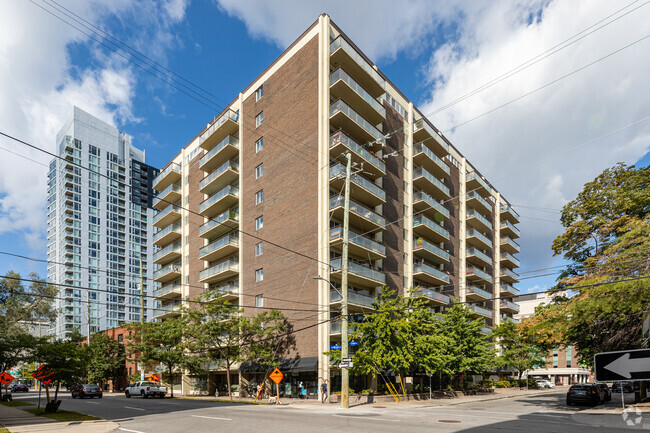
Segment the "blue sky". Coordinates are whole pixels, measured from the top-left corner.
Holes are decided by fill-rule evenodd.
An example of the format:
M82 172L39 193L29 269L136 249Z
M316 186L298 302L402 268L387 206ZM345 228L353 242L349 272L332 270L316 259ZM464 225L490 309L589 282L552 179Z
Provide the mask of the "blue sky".
M463 123L446 136L516 207L521 215L522 277L550 272L525 272L563 264L550 254L550 241L560 233L559 209L579 192L583 184L617 162L649 164L650 128L644 118L650 114L650 99L646 79L649 67L647 34L650 8L639 2L533 0L480 2L376 1L238 1L71 0L59 3L210 93L208 107L161 81L44 11L58 14L46 0L34 0L39 6L20 0L9 0L0 6L0 66L0 130L53 151L55 135L74 103L132 135L134 145L146 150L148 164L161 167L172 157L323 12L327 12L406 96L413 100L423 113L431 113L597 23L607 24L544 59L430 117L443 132ZM45 167L8 152L15 152L46 164L50 159L3 138L0 143L0 250L45 259ZM45 265L0 255L0 271L45 272ZM522 291L549 288L555 276L521 280ZM597 60L593 66L574 72Z

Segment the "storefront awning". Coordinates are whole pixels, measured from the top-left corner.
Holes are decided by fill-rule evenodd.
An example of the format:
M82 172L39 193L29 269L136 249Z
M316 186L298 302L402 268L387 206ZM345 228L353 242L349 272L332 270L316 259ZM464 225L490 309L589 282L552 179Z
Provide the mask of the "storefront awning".
M318 357L307 357L305 358L294 358L281 360L279 368L282 372L317 372ZM249 362L251 361L242 363L239 369L239 373L251 373L256 372L261 373L265 373L270 370L270 367L261 364L257 362Z

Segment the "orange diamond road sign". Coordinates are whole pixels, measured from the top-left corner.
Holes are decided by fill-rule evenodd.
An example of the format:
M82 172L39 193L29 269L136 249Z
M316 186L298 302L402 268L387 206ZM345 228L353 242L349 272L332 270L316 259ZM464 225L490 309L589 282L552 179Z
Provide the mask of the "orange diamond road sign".
M155 382L159 382L160 380L160 379L156 374L152 374L149 379L151 381Z
M4 372L0 374L0 383L4 385L6 385L10 383L14 378L14 377L9 374L5 372Z
M282 380L284 376L282 372L278 369L276 368L269 376L270 379L277 384L279 384Z

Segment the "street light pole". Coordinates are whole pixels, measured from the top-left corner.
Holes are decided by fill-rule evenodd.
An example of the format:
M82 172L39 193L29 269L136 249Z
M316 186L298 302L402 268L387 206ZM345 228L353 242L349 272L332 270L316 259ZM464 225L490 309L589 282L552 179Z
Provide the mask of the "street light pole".
M348 251L349 229L350 180L352 162L350 152L345 153L346 163L345 193L344 210L343 237L341 266L342 276L341 292L342 296L341 317L341 359L348 358L348 275ZM341 408L349 408L349 368L344 366L341 370Z

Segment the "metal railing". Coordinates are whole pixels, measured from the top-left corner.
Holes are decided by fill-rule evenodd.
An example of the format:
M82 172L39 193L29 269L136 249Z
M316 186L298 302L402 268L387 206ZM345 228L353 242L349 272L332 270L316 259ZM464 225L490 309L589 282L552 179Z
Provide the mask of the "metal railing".
M232 221L238 222L238 212L233 210L229 209L214 217L199 227L199 235L202 235L215 227L220 225L229 220L234 220ZM233 229L236 227L232 227Z
M180 207L176 205L169 205L164 209L156 214L152 220L152 224L154 224L172 212L180 212Z
M467 293L472 293L482 297L483 298L488 299L492 299L492 295L491 293L476 286L471 285L467 287Z
M492 223L489 221L483 216L478 212L472 209L471 209L467 211L467 219L474 218L475 218L480 221L485 225L491 230L492 228Z
M492 281L492 276L484 271L472 266L468 266L466 269L466 275L475 275L486 280L491 281Z
M204 187L222 174L229 169L234 170L232 171L238 172L239 168L239 164L232 160L228 160L211 173L206 177L202 179L199 183L199 189L203 189Z
M180 223L176 223L166 227L162 230L159 231L153 235L153 241L154 243L159 240L163 237L172 232L177 232L180 234L182 227Z
M341 131L338 131L330 136L330 147L332 147L339 143L341 143L354 153L385 174L385 162L381 160L370 151L361 146Z
M492 209L492 205L479 194L475 191L470 191L470 192L466 194L467 200L474 199L483 204L486 208L491 210Z
M330 74L330 87L339 80L341 80L347 84L351 88L375 110L385 118L386 114L385 108L360 85L341 68L339 68Z
M481 240L485 243L491 247L492 245L492 240L488 238L477 230L475 229L471 229L471 228L466 230L466 233L467 237L475 237Z
M445 164L441 158L440 158L432 151L425 145L422 143L416 143L413 148L413 154L415 155L419 153L423 153L424 154L435 162L437 166L439 166L448 176L450 173L450 168Z
M231 145L238 148L238 139L230 135L228 135L223 139L213 148L199 160L199 167L203 166L204 164L218 153L224 148L228 145Z
M427 227L435 231L447 239L449 239L449 232L443 227L422 214L414 216L413 226L416 227L422 225Z
M439 212L447 218L450 218L450 213L448 209L447 209L440 203L430 195L422 191L417 191L414 195L414 201L422 201L426 202L429 206Z
M181 262L179 261L165 266L153 272L153 278L156 279L160 277L169 273L174 272L180 273L181 271Z
M181 173L181 167L180 165L175 163L171 163L171 164L157 175L154 179L151 185L155 185L166 176L173 171L174 172Z
M345 40L342 36L339 36L330 43L330 54L334 53L337 49L341 48L367 73L379 84L382 89L385 89L385 81L377 71Z
M428 274L432 276L448 283L450 282L450 276L444 272L443 272L428 264L424 263L418 263L414 265L413 273L420 273L420 272Z
M382 255L385 255L385 247L379 243L373 240L361 235L349 230L349 242L360 246ZM343 229L341 226L338 226L330 228L330 240L343 239Z
M238 191L239 193L238 187L232 185L228 185L204 201L199 205L199 212L202 212L214 204L228 195L232 195L238 198Z
M419 237L414 240L414 250L425 250L430 252L442 258L447 261L449 260L449 253L443 250L437 246L423 238Z
M450 195L450 191L448 187L441 181L432 174L422 167L417 167L413 173L413 178L414 180L419 177L423 177L432 183L447 195Z
M209 127L199 138L199 145L205 141L221 126L227 121L230 120L234 121L235 123L238 122L238 114L232 110L228 109L227 111L220 116L217 120L212 123Z
M378 225L385 227L385 219L381 216L375 212L361 205L354 201L350 200L350 212L351 212L369 220ZM337 195L330 197L330 210L340 206L343 207L344 205L344 196L340 195Z
M352 291L348 291L348 303L355 304L370 308L373 308L372 304L378 302L375 298ZM342 295L337 291L330 291L330 303L338 302L342 300Z
M239 262L231 259L226 260L202 270L199 275L199 279L202 280L229 270L239 272Z
M357 174L350 175L350 181L355 184L365 189L374 195L385 201L386 197L385 191L380 187L372 182ZM330 167L330 181L337 176L341 176L345 177L346 173L346 169L344 165L340 163L338 163Z
M413 123L413 132L417 132L421 129L423 129L431 136L435 138L437 143L441 145L448 153L450 149L448 144L442 140L438 133L426 122L422 119L421 119Z
M466 253L468 256L473 255L483 260L488 263L492 263L492 258L476 248L472 247L468 247L466 250Z
M199 257L202 257L223 247L227 245L239 246L239 240L237 235L233 233L230 233L199 249Z
M171 252L177 251L177 249L180 253L181 244L180 240L171 244L156 252L153 256L153 261L155 261Z
M385 283L385 274L379 271L372 269L369 267L350 261L348 263L348 272L370 279L374 281L380 282L381 284ZM330 267L332 272L340 271L341 269L342 258L330 260Z
M382 142L384 141L384 135L378 129L362 116L355 111L350 107L342 100L339 99L333 103L330 107L330 117L334 116L337 112L341 112L345 114L362 128L376 139Z

